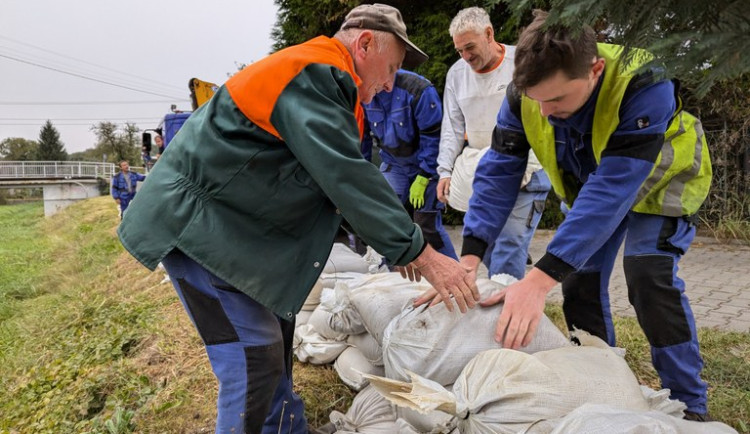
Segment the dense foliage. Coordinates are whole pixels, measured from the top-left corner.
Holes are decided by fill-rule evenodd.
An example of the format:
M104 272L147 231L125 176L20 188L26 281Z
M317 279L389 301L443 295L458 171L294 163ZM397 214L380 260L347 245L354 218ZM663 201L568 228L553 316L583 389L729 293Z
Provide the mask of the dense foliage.
M606 0L475 0L393 1L383 0L401 10L412 40L430 55L430 59L415 70L432 81L441 94L449 67L458 59L448 32L450 21L460 9L471 6L485 7L491 15L497 41L513 44L517 40L518 31L530 21L533 7L549 10L553 18L565 22L588 23L601 32L603 40L631 47L643 47L652 51L682 83L685 108L701 118L707 135L714 165L714 183L700 217L716 230L727 223L747 226L750 219L750 76L750 56L743 55L750 50L750 8L741 8L741 1L721 0L716 2L664 0L655 2ZM272 33L275 51L320 35L332 36L339 27L349 9L363 2L358 0L325 0L317 2L307 2L300 0L274 0L279 7L278 21ZM721 235L733 237L734 233L721 230Z

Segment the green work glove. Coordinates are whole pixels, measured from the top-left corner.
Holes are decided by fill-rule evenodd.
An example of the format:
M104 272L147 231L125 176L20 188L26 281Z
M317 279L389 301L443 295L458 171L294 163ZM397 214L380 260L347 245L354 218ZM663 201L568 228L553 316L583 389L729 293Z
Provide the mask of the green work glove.
M429 182L428 178L427 178L418 174L410 188L410 195L409 200L412 205L416 210L424 206L424 196L425 190Z

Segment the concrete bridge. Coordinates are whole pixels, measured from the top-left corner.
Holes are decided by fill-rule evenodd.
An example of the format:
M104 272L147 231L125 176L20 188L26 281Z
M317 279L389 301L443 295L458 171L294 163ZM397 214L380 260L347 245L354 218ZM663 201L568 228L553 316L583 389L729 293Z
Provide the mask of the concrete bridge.
M66 161L0 161L0 188L43 188L43 195L45 216L49 216L77 201L100 195L100 184L104 183L108 186L115 173L115 164L109 163Z

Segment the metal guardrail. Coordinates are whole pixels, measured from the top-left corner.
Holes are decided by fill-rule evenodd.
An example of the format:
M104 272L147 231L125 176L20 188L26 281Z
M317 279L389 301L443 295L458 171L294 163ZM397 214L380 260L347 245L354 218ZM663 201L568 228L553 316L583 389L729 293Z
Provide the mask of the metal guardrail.
M98 178L109 179L113 177L115 173L115 164L111 163L66 161L0 161L0 180L23 179L79 179Z

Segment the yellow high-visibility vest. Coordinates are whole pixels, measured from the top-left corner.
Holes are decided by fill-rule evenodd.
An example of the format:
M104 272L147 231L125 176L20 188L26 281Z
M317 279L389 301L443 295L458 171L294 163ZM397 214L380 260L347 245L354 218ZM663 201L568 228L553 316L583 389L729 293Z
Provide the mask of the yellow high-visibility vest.
M685 216L695 214L707 196L710 187L712 171L709 153L701 122L688 112L682 110L681 103L678 98L675 114L665 134L665 139L652 171L641 187L632 210L643 213L668 216ZM594 157L598 165L611 136L619 124L619 109L626 90L637 69L652 58L649 52L637 49L634 59L626 67L622 55L622 47L608 44L598 44L599 56L605 59L606 70L596 104L593 122L592 143ZM521 101L521 119L527 139L547 174L556 193L568 206L572 205L578 193L578 187L564 183L562 170L558 167L553 127L542 113L537 102L523 95Z

